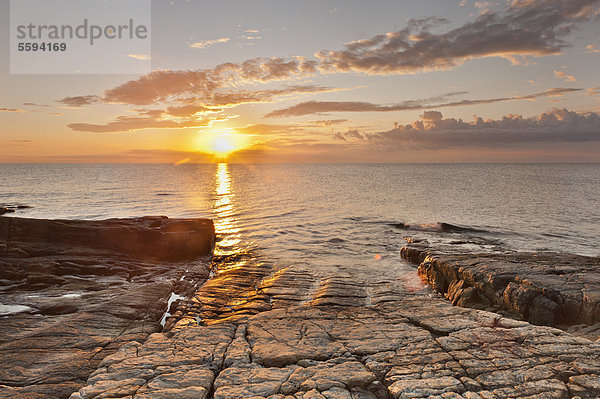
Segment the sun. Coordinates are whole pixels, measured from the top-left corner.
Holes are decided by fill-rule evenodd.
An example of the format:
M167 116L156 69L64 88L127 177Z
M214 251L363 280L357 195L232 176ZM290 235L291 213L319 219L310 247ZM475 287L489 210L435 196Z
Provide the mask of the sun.
M235 152L243 149L248 146L248 136L231 130L212 130L201 133L200 134L197 140L197 146L198 150L212 155L218 158L225 158Z

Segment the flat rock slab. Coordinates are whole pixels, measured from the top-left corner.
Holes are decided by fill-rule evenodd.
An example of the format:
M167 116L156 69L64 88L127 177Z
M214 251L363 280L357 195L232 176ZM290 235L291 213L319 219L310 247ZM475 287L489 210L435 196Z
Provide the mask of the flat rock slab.
M495 313L455 306L412 279L414 272L409 265L383 262L378 270L314 269L304 263L278 267L245 260L225 264L187 303L179 303L177 315L163 332L150 335L147 341L127 344L114 354L104 358L85 386L73 394L71 398L269 398L273 399L310 398L557 398L593 398L600 395L600 345L557 329L502 317Z
M422 243L412 243L402 249L403 257L418 265L418 274L438 292L450 299L454 304L479 308L495 308L504 310L534 324L566 327L578 324L594 324L600 322L600 258L545 252L540 253L480 254L466 254L433 249Z
M113 219L98 221L68 220L51 220L5 217L0 217L0 242L5 242L10 247L10 242L43 242L56 245L81 246L106 250L126 254L137 258L167 260L188 260L211 254L214 247L215 234L213 222L208 219L171 219L161 216L126 219Z
M208 277L211 266L208 260L172 261L162 260L161 249L148 255L137 252L155 241L138 243L130 251L127 245L158 235L168 241L172 230L179 230L181 223L193 230L192 236L202 233L205 242L194 252L206 255L214 240L211 223L206 221L172 220L161 217L87 222L83 221L49 221L0 217L0 397L34 397L64 398L81 388L104 357L115 353L123 344L144 343L149 335L162 330L160 321L167 308L167 297L173 292L195 291L194 284L203 282ZM111 243L102 242L105 236L114 234L115 240L122 240L118 251ZM196 232L193 226L200 226Z
M266 398L413 398L417 397L496 398L536 397L563 398L576 396L595 397L600 393L597 386L600 376L600 346L552 328L535 326L481 311L453 307L442 299L430 298L425 305L421 299L410 299L391 304L357 308L341 307L296 306L263 312L240 323L221 322L210 325L189 325L166 334L153 334L144 344L134 343L126 345L113 355L105 358L86 386L70 397L75 398L124 397L143 398L163 397Z

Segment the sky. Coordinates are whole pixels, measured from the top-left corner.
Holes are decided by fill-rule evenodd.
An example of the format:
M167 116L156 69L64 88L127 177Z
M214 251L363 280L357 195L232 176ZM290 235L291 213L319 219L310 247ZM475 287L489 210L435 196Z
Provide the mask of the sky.
M0 62L0 163L101 163L190 162L313 163L600 162L600 0L423 0L419 1L245 0L204 1L196 0L152 1L151 54L120 54L135 60L151 60L152 72L140 75L10 74L9 43L10 17L8 0L0 0L0 52L5 55Z

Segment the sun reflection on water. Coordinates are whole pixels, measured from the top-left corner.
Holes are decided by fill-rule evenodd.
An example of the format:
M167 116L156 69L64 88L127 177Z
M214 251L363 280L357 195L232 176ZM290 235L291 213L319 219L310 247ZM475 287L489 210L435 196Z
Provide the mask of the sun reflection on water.
M228 165L227 163L218 163L215 175L215 180L214 211L216 217L214 221L216 233L220 240L217 244L215 250L215 255L222 256L233 255L239 250L238 246L241 242L241 237L239 224L239 220L236 216L235 201L235 195L232 189L232 180Z

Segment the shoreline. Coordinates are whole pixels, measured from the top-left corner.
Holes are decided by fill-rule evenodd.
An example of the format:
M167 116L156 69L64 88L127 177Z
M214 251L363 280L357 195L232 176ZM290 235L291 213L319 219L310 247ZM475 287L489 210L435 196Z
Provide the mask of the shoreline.
M362 398L445 397L460 398L572 397L591 398L600 395L600 344L551 327L539 326L483 310L459 307L412 280L413 268L358 271L335 268L316 271L304 262L281 266L242 256L203 258L198 256L198 239L202 236L201 252L214 245L212 222L154 217L100 221L51 221L0 217L0 258L3 282L16 282L3 287L3 299L35 294L47 302L36 311L43 316L21 313L2 318L0 350L0 397L143 398L179 397L212 398ZM186 298L172 302L164 329L159 323L172 293ZM168 252L174 236L185 241L170 248L184 249L185 257ZM460 286L455 297L467 304L467 287ZM412 244L407 245L417 259L423 252ZM78 289L83 296L64 298Z
M83 386L88 377L105 357L116 352L123 345L146 340L150 334L161 331L160 319L168 308L167 298L172 291L190 295L196 288L189 282L207 279L212 266L208 258L214 245L214 229L210 220L181 220L158 217L96 221L52 220L0 217L0 302L4 309L0 332L0 397L65 398ZM168 247L178 251L175 257ZM190 281L180 280L186 274Z

